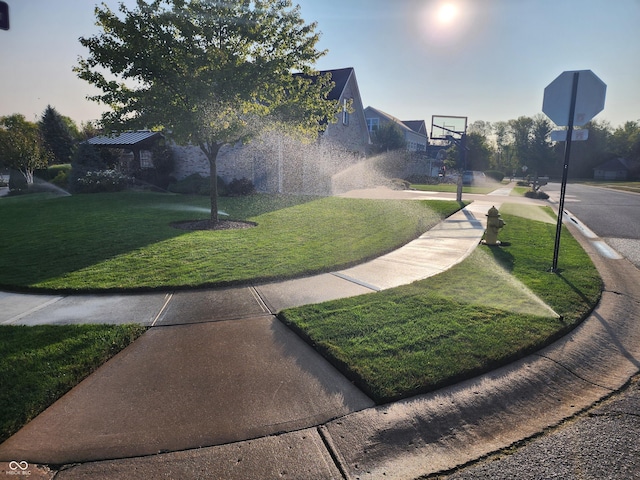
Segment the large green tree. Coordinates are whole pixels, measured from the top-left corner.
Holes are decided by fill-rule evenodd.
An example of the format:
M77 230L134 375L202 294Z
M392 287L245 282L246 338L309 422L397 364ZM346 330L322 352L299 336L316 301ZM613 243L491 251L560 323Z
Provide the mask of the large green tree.
M95 8L97 23L103 33L79 40L91 53L75 67L79 77L99 88L103 93L90 98L110 106L110 110L103 115L102 122L108 128L144 128L165 129L178 143L198 145L208 159L211 172L211 221L217 223L217 156L222 146L244 141L257 134L266 117L269 125L284 125L309 135L316 134L329 121L333 121L340 106L326 98L332 86L329 76L318 77L311 68L325 52L315 49L320 34L315 32L316 23L306 24L301 17L299 7L292 7L291 0L138 0L135 8L130 10L122 3L116 13L104 5ZM305 75L292 75L298 71Z
M53 162L59 164L70 163L72 157L75 144L74 135L67 120L61 115L50 105L48 105L41 118L39 125L45 146L51 154Z
M48 163L49 155L43 143L38 125L32 122L27 121L22 114L14 114L0 118L0 164L13 170L21 172L28 184L33 184L33 173L35 169L46 167Z

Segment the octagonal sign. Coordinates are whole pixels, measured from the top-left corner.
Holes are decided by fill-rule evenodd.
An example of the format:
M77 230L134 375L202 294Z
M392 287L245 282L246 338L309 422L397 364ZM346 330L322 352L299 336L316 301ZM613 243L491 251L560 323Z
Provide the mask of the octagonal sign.
M545 88L542 111L558 126L568 126L571 104L574 74L578 73L578 79L574 120L573 126L583 126L604 109L606 90L606 84L590 70L581 70L579 71L565 71Z

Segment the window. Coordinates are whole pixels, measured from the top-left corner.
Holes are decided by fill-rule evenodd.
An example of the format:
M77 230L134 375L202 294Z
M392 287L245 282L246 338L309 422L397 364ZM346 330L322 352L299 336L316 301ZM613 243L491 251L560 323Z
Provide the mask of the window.
M140 167L143 169L154 168L154 166L152 156L152 152L147 150L141 150L140 153Z
M379 128L379 119L377 118L368 118L366 119L367 123L367 127L369 132L373 132L378 130Z
M342 114L342 121L343 125L349 125L349 118L348 103L349 103L347 99L343 99Z

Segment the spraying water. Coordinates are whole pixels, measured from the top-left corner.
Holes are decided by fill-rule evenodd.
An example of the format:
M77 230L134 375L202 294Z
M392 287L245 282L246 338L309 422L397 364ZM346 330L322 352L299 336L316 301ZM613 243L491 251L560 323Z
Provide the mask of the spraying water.
M467 261L475 262L475 268L483 273L481 284L467 284L456 286L452 285L450 290L451 298L456 301L486 306L517 313L552 318L559 318L558 314L521 282L503 268L488 252L481 250L477 250Z
M71 196L71 194L66 190L54 184L41 179L34 176L34 183L40 191L44 191L53 193L60 196Z
M154 208L171 211L190 212L207 214L210 214L210 209L205 207L201 207L192 205L186 205L174 204L172 205L158 205L151 208ZM218 210L218 215L228 216L230 215L226 212Z

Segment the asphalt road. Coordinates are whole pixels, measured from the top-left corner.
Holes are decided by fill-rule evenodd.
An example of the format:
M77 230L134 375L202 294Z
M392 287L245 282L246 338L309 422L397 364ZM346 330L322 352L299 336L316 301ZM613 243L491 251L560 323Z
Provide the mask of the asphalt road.
M569 183L566 190L564 209L574 215L593 232L619 253L640 268L640 195L605 188ZM560 184L552 183L542 189L550 195L550 200L558 202L560 194Z

